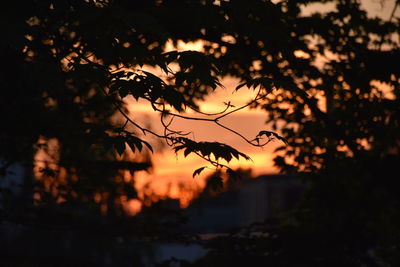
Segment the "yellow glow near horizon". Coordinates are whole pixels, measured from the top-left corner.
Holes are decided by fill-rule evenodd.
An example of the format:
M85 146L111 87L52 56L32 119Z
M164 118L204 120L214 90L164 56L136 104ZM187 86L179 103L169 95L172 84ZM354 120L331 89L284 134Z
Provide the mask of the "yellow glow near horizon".
M199 194L206 184L205 179L214 171L208 168L200 175L192 178L193 171L198 168L209 165L201 159L191 155L185 158L180 152L177 156L170 147L161 151L156 151L152 158L154 168L149 172L138 172L135 176L135 184L140 200L128 200L122 196L121 202L128 213L133 215L139 212L143 205L148 205L161 199L171 198L179 200L182 207L187 207L191 200ZM192 132L191 137L198 141L216 141L228 144L249 155L254 161L247 161L243 160L233 161L228 165L233 168L251 168L255 176L268 173L277 173L277 168L273 166L274 148L281 145L279 142L269 144L266 148L262 149L251 146L239 137L211 123L187 121L177 118L172 127ZM226 106L223 102L229 102L237 107L244 105L254 97L254 91L244 88L237 92L232 93L240 80L229 77L222 80L223 88L219 88L213 93L206 97L205 101L200 103L201 111L209 113L221 112ZM250 139L254 138L260 130L269 130L265 123L266 112L251 109L246 108L221 120L225 125L234 129ZM129 98L124 99L128 104L128 108L131 118L143 125L150 125L155 132L162 131L158 115L146 101L135 101ZM35 156L36 167L33 172L37 179L42 181L47 191L51 190L50 179L41 178L40 168L44 168L47 164L51 167L57 163L46 162L53 160L41 150ZM200 41L185 43L179 40L175 47L172 41L168 41L165 48L166 52L175 50L182 51L187 50L204 51L204 43ZM376 82L371 82L377 89L383 93L386 98L391 99L395 97L388 85ZM326 61L336 59L336 55L327 51L324 57L320 56L317 60L317 67L321 67ZM310 55L300 50L295 50L294 55L299 58L308 59ZM162 72L159 69L144 65L141 69L157 74ZM324 111L325 105L324 95L316 95L319 101L320 108ZM223 40L232 44L236 42L235 38L231 36L224 36ZM65 170L61 168L60 179L57 183L62 184ZM312 8L308 7L307 12L312 12L321 8L319 5ZM53 148L57 146L56 140L50 140L49 146ZM366 140L359 139L361 145L367 146ZM390 11L390 5L389 9L385 7L384 13L386 17ZM126 179L132 179L131 175L127 174ZM338 148L346 151L346 147ZM189 110L186 114L193 115ZM97 199L102 198L98 194ZM361 1L367 6L366 2Z
M209 165L205 161L195 156L190 155L186 158L181 154L176 155L170 147L160 152L155 152L152 158L154 167L151 172L140 172L135 177L135 187L138 193L145 206L162 199L170 198L179 200L181 207L187 207L192 199L196 197L204 189L206 177L212 173L213 169L205 169L201 175L192 178L192 174L195 169ZM263 150L252 146L233 134L209 122L203 122L193 121L176 118L171 128L192 132L191 137L198 141L216 141L228 144L249 155L253 161L240 160L231 162L229 166L233 168L251 168L255 175L278 172L273 165L273 144ZM256 92L244 88L234 93L234 89L239 83L239 79L228 77L222 80L223 88L218 88L199 104L201 111L207 113L217 113L225 109L227 102L235 106L228 110L245 105L255 97ZM260 130L265 130L265 113L258 110L251 110L247 108L230 115L221 120L225 125L234 129L250 139L254 138ZM127 101L128 109L133 118L141 122L151 125L153 131L160 133L164 129L159 120L159 116L146 101L141 100L137 101L131 99ZM175 47L171 41L166 44L166 51L179 50L177 51L190 50L203 51L203 45L201 41L189 43L179 41ZM136 210L140 208L135 202L131 206L127 202L127 210ZM204 115L197 114L193 111L187 110L184 115L204 117ZM148 69L145 65L146 70L163 75L159 69Z
M174 50L181 51L189 50L200 51L204 51L203 47L204 47L203 41L189 42L186 43L180 40L178 40L177 44L175 47L172 40L169 40L166 44L165 48L165 52L174 51Z
M206 169L198 176L192 179L192 174L194 170L200 167L209 165L195 156L189 156L185 158L181 155L176 155L171 151L167 151L162 154L157 153L153 158L154 164L156 167L151 173L141 172L136 176L136 180L135 187L139 193L140 199L145 200L145 206L162 199L170 198L179 200L181 207L187 207L192 199L196 197L204 188L206 184L206 178L214 172L213 168ZM273 165L271 149L267 151L260 151L251 153L252 161L247 161L243 160L237 161L232 161L230 165L233 168L252 169L253 174L257 176L268 173L276 173L277 169Z
M186 158L180 153L176 154L168 146L165 150L157 152L153 155L152 159L154 167L151 173L141 172L136 175L135 186L139 194L140 199L144 200L144 204L148 205L152 202L167 198L179 199L181 207L187 207L192 199L196 197L204 188L206 177L212 173L213 169L206 169L201 175L197 176L193 179L192 174L195 169L204 166L208 166L207 162L195 156L190 155ZM192 132L196 141L216 141L228 144L249 155L253 161L240 160L238 161L233 160L229 163L229 167L236 168L252 169L254 175L259 175L267 173L275 173L278 171L273 165L273 150L278 146L283 145L278 142L272 143L263 148L254 147L247 143L239 137L211 123L207 122L188 121L181 119L176 119L172 125L173 128ZM245 109L231 115L221 120L224 124L235 129L250 139L254 138L260 130L268 129L265 124L265 115L262 111ZM145 104L138 109L133 102L128 108L136 117L145 116L144 120L152 125L152 130L160 132L163 128L158 121L158 115L149 108L145 108ZM201 104L202 111L209 112L213 112L220 111L224 106L218 103L227 96L231 96L231 90L227 89L223 89L208 97L205 102ZM254 95L254 91L244 89L242 92L238 93L232 102L238 101L238 105L243 104L249 101ZM141 115L138 114L141 109Z

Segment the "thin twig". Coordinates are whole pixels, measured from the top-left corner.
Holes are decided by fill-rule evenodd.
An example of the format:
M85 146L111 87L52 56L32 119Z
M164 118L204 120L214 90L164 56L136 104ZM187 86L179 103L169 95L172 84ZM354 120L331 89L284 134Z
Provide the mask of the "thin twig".
M266 95L261 95L262 88L260 87L254 99L248 103L232 110L228 111L231 106L229 102L226 108L222 111L214 114L202 112L190 106L187 106L197 113L208 116L220 115L215 118L205 118L188 116L175 113L166 110L165 106L166 104L162 102L155 102L148 94L144 98L149 102L153 109L153 110L161 113L160 119L164 129L164 134L162 135L143 127L134 121L118 104L114 103L113 104L118 111L126 120L123 129L129 123L141 131L145 135L148 133L160 139L164 139L169 146L185 145L185 143L181 137L188 135L192 132L187 132L177 131L170 128L173 121L176 117L188 120L211 122L228 131L238 136L244 140L249 144L258 147L262 147L272 140L268 140L265 144L256 143L252 140L248 139L240 133L220 123L219 120L229 115L239 111L249 106L266 97ZM205 160L217 168L223 167L227 168L229 167L221 163L220 163L218 159L214 160L210 156L204 155L197 151L191 151L201 158ZM88 59L85 55L79 54L80 58L85 60L90 64L97 64ZM172 116L171 120L165 123L164 118L166 114ZM101 87L103 92L107 97L109 95L105 88ZM162 108L156 107L161 104Z

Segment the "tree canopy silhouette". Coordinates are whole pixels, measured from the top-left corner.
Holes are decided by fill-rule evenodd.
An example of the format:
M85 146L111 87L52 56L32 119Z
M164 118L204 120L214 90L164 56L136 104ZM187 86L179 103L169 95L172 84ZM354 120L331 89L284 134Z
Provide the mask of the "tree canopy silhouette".
M358 0L314 1L268 1L258 0L204 1L176 0L132 1L125 0L93 1L31 1L24 1L24 8L16 1L1 9L4 26L0 45L2 62L0 110L3 126L0 136L1 169L4 175L12 163L19 162L31 167L36 149L45 149L49 140L56 139L60 149L55 163L68 171L62 182L53 182L54 170L45 167L42 171L51 181L27 186L41 194L41 202L61 197L71 202L93 200L97 192L103 194L110 214L115 213L116 196L128 194L133 182L116 178L120 169L135 171L149 168L149 162L118 158L127 150L152 151L151 143L145 137L152 135L165 140L176 151L200 156L216 167L227 167L223 160L248 156L225 143L193 141L187 133L174 130L169 127L173 117L208 121L244 138L251 145L260 146L277 139L288 145L278 149L275 163L284 172L310 177L313 185L307 197L294 214L285 221L283 230L266 227L266 239L242 239L241 235L231 237L232 246L217 242L214 251L203 262L226 259L246 261L253 253L260 262L302 266L360 265L377 266L382 263L394 266L400 262L396 252L399 246L400 234L397 226L400 222L398 186L399 158L400 130L399 97L399 18L395 13L400 1L393 2L393 10L388 18L370 17ZM220 85L219 77L228 75L242 79L236 90L253 89L257 92L255 99L246 105L265 110L270 127L282 130L282 136L263 129L252 139L248 140L237 131L222 124L220 119L242 109L228 105L220 114L203 114L197 103ZM165 129L164 133L157 133L139 124L125 109L124 100L129 97L144 100L159 114ZM180 41L203 41L205 52L187 51L164 51L165 43ZM313 3L334 3L334 9L307 14L303 10ZM143 65L161 68L163 76L146 70ZM200 117L191 117L183 112L189 109L196 111ZM203 171L202 167L194 171L194 176ZM112 120L114 114L119 114L119 120Z
M242 158L249 160L249 156L226 144L215 142L196 141L188 137L190 133L171 129L170 125L175 117L191 120L213 123L239 136L253 146L262 146L277 138L284 141L278 134L260 136L253 140L249 140L237 131L222 124L221 119L266 97L272 90L270 79L260 79L238 86L237 90L246 85L258 91L254 100L239 108L226 102L226 108L219 113L209 114L200 111L197 102L221 85L219 77L226 73L217 53L190 51L165 51L166 42L208 40L209 27L213 28L226 21L223 7L210 2L148 1L141 3L126 1L26 1L23 11L18 4L10 4L4 9L3 20L14 27L4 33L1 45L3 61L1 111L5 128L1 135L2 175L10 173L9 167L16 163L24 165L26 171L23 198L34 198L35 203L65 202L70 203L82 203L98 206L99 201L111 216L121 212L117 199L121 196L135 197L132 179L124 179L121 170L128 170L133 174L139 170L145 170L151 166L147 154L154 150L147 139L149 135L163 140L177 152L182 150L185 157L192 153L204 159L214 167L234 171L222 162ZM147 102L159 115L165 132L158 133L140 124L127 110L125 100L129 97ZM188 15L188 9L198 9L197 15L215 14L214 20L209 26L196 23L197 18L191 18L187 24L184 17L176 21L180 14ZM145 151L141 159L131 159L126 151ZM33 179L32 165L39 168L42 177ZM159 68L163 75L144 70L148 66ZM190 116L184 113L190 109L200 116ZM46 152L46 158L38 159L37 152ZM205 167L194 170L193 176L200 174Z
M229 67L229 73L242 78L248 83L259 81L259 76L270 79L276 89L264 99L253 106L263 108L267 113L267 122L276 129L280 128L289 145L277 149L276 165L285 173L293 173L310 181L312 186L304 200L295 211L278 225L255 226L226 238L221 237L210 243L211 251L199 264L239 264L285 266L352 266L356 265L377 266L384 263L394 267L400 263L397 252L400 240L400 233L397 228L400 218L398 208L400 203L399 194L392 188L398 188L399 156L399 61L400 57L398 5L400 1L385 2L392 10L386 17L372 17L362 7L362 2L350 1L283 1L276 4L254 1L249 5L239 1L231 1L225 5L232 8L228 16L231 22L238 22L230 34L234 44L226 44L226 53L221 57ZM310 3L333 3L334 5L306 16L302 12ZM253 237L254 231L264 233L257 237Z

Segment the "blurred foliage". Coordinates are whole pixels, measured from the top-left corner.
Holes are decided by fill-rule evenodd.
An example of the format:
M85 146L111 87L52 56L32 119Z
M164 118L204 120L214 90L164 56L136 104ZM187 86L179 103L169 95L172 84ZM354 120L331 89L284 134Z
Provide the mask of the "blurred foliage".
M226 47L220 58L225 61L226 72L243 79L245 84L260 83L260 75L269 79L261 81L273 83L275 90L263 100L253 106L267 111L267 124L280 131L289 145L277 149L278 154L274 163L285 173L291 173L312 182L312 187L299 207L277 225L273 227L267 223L259 228L250 228L247 237L240 232L228 237L222 237L210 242L211 252L196 264L202 266L213 264L218 265L287 266L397 266L399 262L398 252L400 241L400 232L397 226L400 222L400 201L398 192L399 182L396 175L399 171L400 123L399 109L400 75L398 65L400 61L399 19L395 12L400 2L390 3L394 11L386 18L370 17L358 1L283 1L276 4L260 1L243 2L239 1L228 1L220 5L230 8L229 21L236 25L229 33L231 43L216 42ZM335 8L305 16L300 11L309 4L318 2L333 3ZM256 232L260 232L261 236L251 236Z
M67 203L64 205L81 204L110 216L123 214L121 196L126 200L137 197L134 192L134 179L126 179L126 171L133 175L136 171L147 170L151 167L149 152L153 152L152 145L142 137L147 134L163 139L177 151L185 147L185 154L194 153L207 160L217 167L221 167L220 160L248 156L224 144L199 142L186 138L187 134L170 130L165 119L174 115L169 108L179 113L189 108L197 109L196 101L221 85L217 77L219 71L214 58L197 51L164 51L167 41L175 42L181 38L174 32L174 24L165 24L167 18L181 11L169 11L176 3L153 1L138 2L123 1L37 1L25 1L23 7L14 2L2 9L1 18L6 28L2 36L1 47L2 70L1 75L1 109L3 128L0 136L1 176L12 175L11 167L17 163L25 171L24 189L18 200L25 204ZM128 96L145 101L159 114L166 130L162 135L146 128L133 119L126 109L124 99ZM163 78L156 73L145 71L143 65L157 67L168 77ZM17 206L17 198L3 209L10 213ZM4 188L1 199L8 198Z
M199 142L187 138L187 133L171 130L166 119L182 115L186 109L198 110L197 102L220 85L218 77L229 75L243 80L237 89L259 88L256 99L248 105L266 110L267 120L273 130L281 131L281 135L263 130L250 144L259 146L277 139L289 144L277 150L276 164L284 173L293 173L314 183L304 200L293 213L277 225L265 224L210 242L210 253L195 264L201 266L208 265L341 266L397 266L400 237L399 184L395 174L399 172L400 120L399 86L400 78L399 19L394 11L400 2L396 0L389 18L369 17L358 0L310 1L274 1L252 0L211 1L175 0L140 1L117 0L101 1L77 1L27 0L23 5L15 0L2 8L0 19L4 25L0 45L2 63L0 109L3 128L0 134L0 155L6 161L0 169L3 175L14 162L22 163L30 170L36 150L50 150L49 140L57 140L56 169L44 167L41 172L47 177L57 177L62 169L67 170L62 182L33 185L25 183L27 197L33 195L32 188L40 194L40 202L64 201L97 205L95 194L103 194L109 216L120 213L119 196L128 195L121 170L134 171L150 168L148 157L133 164L125 150L146 151L153 149L144 134L152 135L165 140L177 151L196 154L216 167L227 167L220 161L247 156L226 144ZM164 134L158 134L138 124L127 115L123 101L127 96L146 101L160 115L165 128ZM185 51L163 51L168 40L176 44L180 40L185 42L203 40L205 52ZM301 10L314 3L334 3L334 9L304 15ZM165 72L165 78L142 69L144 65L158 67ZM232 112L228 111L206 121L220 125L219 119ZM219 175L210 186L222 187ZM110 119L117 113L120 119ZM204 169L200 168L193 175L197 175Z
M228 103L225 111L215 114L206 114L198 110L197 101L220 86L221 63L215 55L196 51L165 51L167 42L199 40L200 36L192 34L203 32L203 26L197 24L197 18L191 18L189 23L176 28L178 15L187 14L188 8L201 9L199 14L212 13L217 17L215 23L225 21L219 11L220 7L209 2L149 1L140 2L124 1L25 1L23 9L18 3L12 3L2 10L2 21L9 25L2 36L1 47L2 70L1 77L1 111L4 128L0 136L0 155L4 161L0 167L2 176L10 174L10 167L18 163L27 171L21 202L38 204L55 203L84 203L111 216L123 214L122 202L133 198L134 179L127 179L126 172L134 175L136 171L147 170L151 167L149 152L154 152L151 144L144 137L149 135L163 140L177 152L184 148L184 157L192 153L204 159L216 168L230 168L222 163L240 157L250 160L248 156L225 144L214 142L199 142L188 138L189 133L169 128L175 116L190 120L201 120L216 124L240 136L253 145L260 146L265 145L247 140L237 132L219 123L220 119L243 108L234 108ZM157 133L138 122L128 111L125 105L128 97L145 102L157 112L165 129L163 133ZM189 108L206 117L198 118L182 114ZM271 88L260 88L258 96L267 94ZM153 73L146 70L154 66L160 70ZM218 116L214 118L206 118L212 115Z

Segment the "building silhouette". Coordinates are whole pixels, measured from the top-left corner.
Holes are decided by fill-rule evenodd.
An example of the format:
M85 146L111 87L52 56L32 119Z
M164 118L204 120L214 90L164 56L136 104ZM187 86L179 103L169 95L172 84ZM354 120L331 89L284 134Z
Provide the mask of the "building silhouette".
M221 233L229 231L235 228L246 226L250 224L276 218L293 207L300 201L303 194L307 187L305 183L298 178L292 176L276 174L278 175L262 175L253 179L247 179L240 184L236 189L227 191L214 196L202 196L198 199L187 209L185 214L188 218L188 223L183 227L185 231L192 233Z

